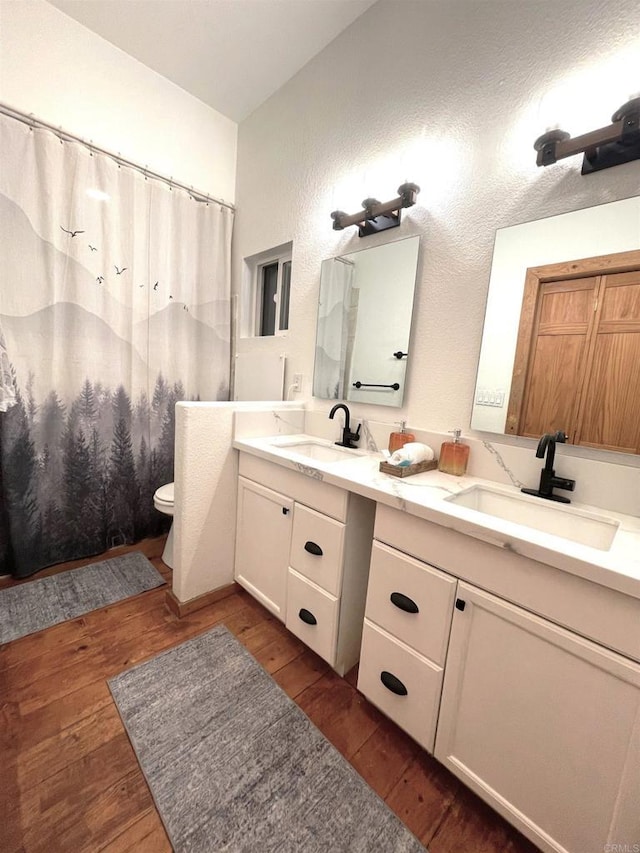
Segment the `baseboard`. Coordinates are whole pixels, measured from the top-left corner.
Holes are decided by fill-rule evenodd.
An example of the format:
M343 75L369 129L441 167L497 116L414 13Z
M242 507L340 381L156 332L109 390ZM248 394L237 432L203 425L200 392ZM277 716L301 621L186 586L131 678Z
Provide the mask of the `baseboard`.
M172 590L166 590L165 597L165 604L170 612L179 618L181 618L240 591L240 586L233 582L233 583L208 592L184 602L179 600L174 594Z

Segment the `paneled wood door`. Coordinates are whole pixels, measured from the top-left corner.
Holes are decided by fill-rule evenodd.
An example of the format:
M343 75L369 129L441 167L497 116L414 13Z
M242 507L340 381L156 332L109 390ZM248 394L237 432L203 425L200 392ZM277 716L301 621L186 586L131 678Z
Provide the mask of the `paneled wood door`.
M586 387L588 391L582 398L575 440L577 444L631 453L640 453L640 270L603 276L598 299L597 319L588 358Z
M527 275L507 419L506 432L536 438L547 432L566 431L570 443L630 453L640 453L640 258L640 251L530 269Z
M539 438L543 433L564 430L573 442L586 370L588 343L594 324L598 277L541 283L538 294L538 301L534 324L529 371L525 387L519 434Z

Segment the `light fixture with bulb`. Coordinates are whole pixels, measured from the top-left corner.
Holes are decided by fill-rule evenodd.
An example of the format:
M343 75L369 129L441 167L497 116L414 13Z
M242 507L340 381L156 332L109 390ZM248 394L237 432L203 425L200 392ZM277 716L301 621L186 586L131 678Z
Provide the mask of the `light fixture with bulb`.
M614 113L609 125L573 138L565 131L558 129L549 130L535 141L534 148L537 152L537 166L546 166L554 164L558 160L584 152L584 157L581 173L585 175L618 165L640 159L640 96L631 99Z
M330 215L333 220L333 230L341 230L352 225L357 225L360 237L371 235L400 225L402 208L413 206L420 188L416 183L406 182L398 188L398 197L384 204L373 198L365 199L362 203L363 209L357 213L349 215L341 211L333 211Z

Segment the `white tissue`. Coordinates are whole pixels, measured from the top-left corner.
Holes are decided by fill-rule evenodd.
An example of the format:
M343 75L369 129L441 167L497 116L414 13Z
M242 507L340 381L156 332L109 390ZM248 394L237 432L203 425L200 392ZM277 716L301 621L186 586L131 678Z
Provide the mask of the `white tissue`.
M401 448L393 453L389 462L394 465L401 467L405 467L409 465L425 461L431 461L435 455L433 449L427 445L417 442L408 442Z

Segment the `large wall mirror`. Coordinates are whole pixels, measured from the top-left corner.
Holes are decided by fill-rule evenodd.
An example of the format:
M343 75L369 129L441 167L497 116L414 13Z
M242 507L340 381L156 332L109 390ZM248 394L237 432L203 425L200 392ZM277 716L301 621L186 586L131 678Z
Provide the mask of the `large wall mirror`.
M406 364L410 354L409 340L417 269L419 237L415 236L325 260L322 264L318 314L313 391L315 397L400 407L404 399Z
M563 429L571 443L598 449L640 454L640 196L497 230L486 312L470 426L477 430L532 437Z

